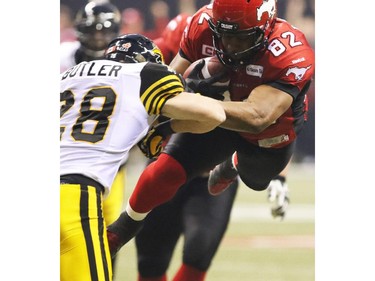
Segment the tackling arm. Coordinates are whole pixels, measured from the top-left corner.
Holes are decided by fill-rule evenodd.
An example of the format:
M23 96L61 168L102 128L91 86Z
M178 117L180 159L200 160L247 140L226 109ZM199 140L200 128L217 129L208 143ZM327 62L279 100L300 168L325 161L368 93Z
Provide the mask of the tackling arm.
M162 108L161 114L172 119L171 124L173 131L178 132L203 133L210 131L225 121L226 115L221 103L219 101L196 94L182 92L182 93L168 100Z
M260 133L273 123L291 106L293 99L290 95L283 91L267 85L260 85L253 90L247 99L242 102L222 102L227 117L225 122L224 122L219 126L226 129L257 134Z

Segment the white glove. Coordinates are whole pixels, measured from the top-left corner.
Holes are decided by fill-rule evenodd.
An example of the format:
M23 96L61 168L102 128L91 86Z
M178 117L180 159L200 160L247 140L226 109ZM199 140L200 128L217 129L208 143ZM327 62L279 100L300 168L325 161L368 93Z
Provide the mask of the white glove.
M271 213L274 218L280 217L282 221L284 217L289 204L289 195L287 183L282 183L279 179L275 179L270 182L270 183L267 189L268 197L268 201L274 204L271 208Z

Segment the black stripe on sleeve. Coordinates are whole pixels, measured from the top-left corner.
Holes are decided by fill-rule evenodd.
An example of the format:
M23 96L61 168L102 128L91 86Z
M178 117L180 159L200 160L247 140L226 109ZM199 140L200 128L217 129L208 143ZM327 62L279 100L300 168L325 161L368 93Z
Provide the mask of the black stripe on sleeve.
M141 78L141 82L140 97L143 104L149 114L159 114L166 101L171 98L180 93L184 90L182 82L179 77L174 71L170 70L167 66L153 63L148 63L142 70L140 74Z

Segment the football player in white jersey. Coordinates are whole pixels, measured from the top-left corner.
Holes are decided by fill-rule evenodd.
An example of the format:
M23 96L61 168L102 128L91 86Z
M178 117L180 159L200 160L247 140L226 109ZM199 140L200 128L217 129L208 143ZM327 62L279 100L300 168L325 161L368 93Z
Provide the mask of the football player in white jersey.
M60 73L65 71L71 67L84 61L89 61L103 59L105 50L107 46L114 38L118 36L121 24L121 15L119 9L111 3L95 1L91 1L80 9L76 14L74 24L77 36L77 41L69 42L63 42L60 46ZM107 225L115 221L120 214L124 204L126 176L126 164L127 158L124 158L123 162L119 169L111 189L111 194L103 201L103 212L105 221ZM114 264L115 259L111 260Z
M98 60L80 63L61 74L60 93L61 108L60 115L60 271L62 281L112 280L112 268L105 223L102 212L103 199L110 193L111 186L123 159L134 145L141 143L140 147L149 152L151 157L160 154L163 138L175 132L205 133L213 129L226 120L225 112L219 101L196 94L184 92L184 80L164 64L161 52L153 42L144 36L136 34L128 34L114 39L108 46L104 60ZM160 114L171 119L149 129L148 121L150 116Z

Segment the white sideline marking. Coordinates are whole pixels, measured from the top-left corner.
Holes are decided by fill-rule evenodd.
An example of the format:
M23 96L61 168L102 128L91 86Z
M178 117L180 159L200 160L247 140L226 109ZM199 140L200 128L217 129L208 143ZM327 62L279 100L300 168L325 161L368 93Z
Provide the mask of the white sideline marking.
M274 220L271 214L271 203L267 204L245 204L235 203L231 215L231 222L255 221L265 221L273 222ZM301 223L314 222L315 220L315 206L312 204L290 204L287 211L286 215L284 219L285 222Z
M257 248L280 248L278 249L287 248L300 248L307 249L305 248L314 249L315 247L315 237L312 235L277 235L261 236L257 236L241 237L232 237L228 236L224 238L223 244L225 244L228 246L237 246L242 248L247 247L254 249Z

